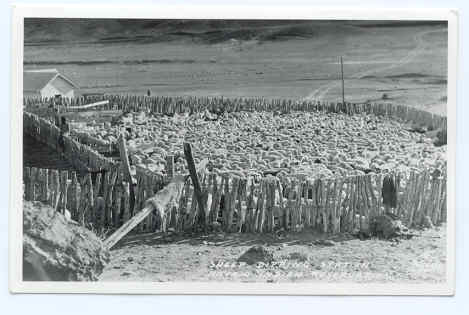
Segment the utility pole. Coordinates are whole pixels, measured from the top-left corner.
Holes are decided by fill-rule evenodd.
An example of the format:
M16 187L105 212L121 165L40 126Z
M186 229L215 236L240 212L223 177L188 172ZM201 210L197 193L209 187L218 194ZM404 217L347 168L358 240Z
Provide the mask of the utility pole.
M344 79L343 64L343 60L341 55L340 57L341 73L342 92L342 104L345 105L344 86Z

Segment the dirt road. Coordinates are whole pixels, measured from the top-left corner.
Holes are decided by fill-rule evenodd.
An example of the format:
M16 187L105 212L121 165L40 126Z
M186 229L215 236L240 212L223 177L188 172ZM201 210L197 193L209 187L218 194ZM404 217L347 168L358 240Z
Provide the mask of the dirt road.
M382 67L378 67L362 71L349 75L347 79L357 80L362 79L367 76L379 74L407 64L414 60L429 48L430 44L428 41L424 40L424 37L430 34L434 34L446 32L446 30L440 30L430 30L424 31L417 33L414 37L415 45L416 47L412 50L404 57L395 62L388 65ZM340 82L337 79L319 87L309 94L305 99L317 100L322 101L331 89L339 87ZM355 63L369 63L369 60L362 60L364 61L354 62Z
M111 252L111 261L102 274L100 281L151 281L155 282L178 281L226 281L249 282L355 282L368 283L372 282L387 283L433 283L446 281L446 226L435 229L414 232L418 235L411 239L395 242L373 239L364 241L344 235L328 238L333 242L323 242L324 236L310 232L306 233L277 236L265 234L229 234L221 233L205 236L181 235L163 236L159 234L151 234L128 237L120 246ZM253 245L261 245L273 252L274 262L268 264L248 265L237 262L237 258Z

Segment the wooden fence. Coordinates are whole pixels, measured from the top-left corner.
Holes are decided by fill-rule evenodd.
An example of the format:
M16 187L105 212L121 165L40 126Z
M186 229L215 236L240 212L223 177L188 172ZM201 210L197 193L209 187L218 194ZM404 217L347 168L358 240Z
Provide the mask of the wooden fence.
M38 141L46 145L59 152L62 152L67 160L78 170L83 170L95 172L111 168L117 164L116 162L109 158L105 157L88 145L80 143L79 141L68 135L61 135L60 129L48 120L31 113L25 112L23 114L23 132L29 135Z
M364 175L306 181L268 176L259 180L253 177L242 178L230 175L219 175L212 173L204 176L201 180L206 212L206 226L216 223L225 231L252 232L269 232L279 228L296 231L313 228L329 233L351 232L368 226L371 217L384 211L382 195L383 174ZM144 206L145 201L167 184L169 179L137 168L137 183L135 187L135 204L130 205L129 183L125 181L120 166L70 137L66 137L65 154L79 166L95 170L107 170L103 175L97 174L95 179L88 173L79 180L77 174L25 168L24 172L25 196L26 200L43 200L60 210L68 209L75 220L95 228L116 229ZM434 129L441 128L446 130L446 118L413 108L390 104L341 104L304 101L253 99L154 97L107 95L102 98L95 98L91 101L109 100L108 109L119 109L127 111L143 110L160 113L171 114L177 112L216 111L318 111L354 114L373 114L417 123ZM409 226L418 225L428 216L435 225L446 220L446 172L422 170L418 172L389 174L394 178L397 189L397 207L391 210ZM197 204L193 186L187 180L178 206L161 216L155 213L149 216L134 229L139 232L148 232L172 229L178 231L192 229L197 221ZM40 141L56 149L60 132L57 127L33 114L24 113L24 130ZM31 106L48 100L25 99L25 106ZM84 103L83 99L69 100L70 107Z
M135 95L104 95L91 98L77 98L64 100L64 109L67 110L67 106L77 106L91 102L109 100L109 104L101 106L98 110L108 110L115 109L127 111L136 111L145 110L150 112L168 114L187 112L199 112L207 109L214 112L223 111L227 112L240 111L318 111L355 114L371 114L396 118L424 125L435 129L440 128L446 130L447 117L403 105L387 104L360 104L348 103L344 104L338 103L301 100L255 98L196 97L139 96ZM24 98L24 107L34 109L48 106L54 102L54 98Z
M131 208L130 185L125 179L121 167L114 167L102 173L87 173L71 171L60 171L55 170L23 167L24 199L29 200L41 201L50 205L63 214L66 208L73 219L83 225L96 230L105 229L115 229L131 218L134 212L138 211L145 201L167 183L165 179L148 173L137 172L136 201ZM150 230L151 217L138 227L137 231Z
M270 232L280 228L297 232L313 228L328 233L350 232L367 228L371 217L383 213L384 209L382 196L383 174L377 174L342 178L318 179L311 181L299 181L269 176L258 180L252 177L247 178L209 173L200 178L206 211L206 226L213 226L214 222L223 230L229 232ZM28 168L24 168L24 195L26 200L38 200L48 203L60 211L68 210L74 220L94 229L104 229L115 230L132 217L135 213L143 208L147 200L168 183L169 179L139 169L137 173L137 183L135 187L135 203L131 207L129 183L124 180L124 175L121 168L117 167L103 174L99 173L94 177L90 174L81 175L74 172ZM397 193L397 207L391 210L408 226L420 225L425 217L429 217L433 223L437 224L446 220L446 175L433 171L393 175ZM193 229L197 221L197 203L190 179L185 185L178 207L173 208L162 216L156 212L149 216L133 230L137 232L151 232L165 228L180 231Z

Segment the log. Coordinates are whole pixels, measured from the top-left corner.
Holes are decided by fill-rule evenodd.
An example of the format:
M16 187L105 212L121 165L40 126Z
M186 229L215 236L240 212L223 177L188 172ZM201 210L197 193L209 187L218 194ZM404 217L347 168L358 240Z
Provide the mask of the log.
M106 248L111 249L114 245L147 217L151 213L155 210L163 217L168 209L170 210L173 206L177 206L185 183L189 176L189 175L182 176L180 175L173 178L173 179L166 187L159 191L156 195L145 202L145 207L134 215L131 219L126 222L103 242ZM197 174L205 170L208 160L204 159L197 167Z

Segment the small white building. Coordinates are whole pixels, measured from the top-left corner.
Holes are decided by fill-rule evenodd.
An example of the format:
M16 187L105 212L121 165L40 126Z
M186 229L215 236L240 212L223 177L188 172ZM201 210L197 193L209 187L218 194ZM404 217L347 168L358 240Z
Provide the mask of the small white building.
M23 77L23 96L39 96L44 98L59 97L73 98L76 94L79 88L73 81L57 71L57 69L41 69L37 70L24 70Z

